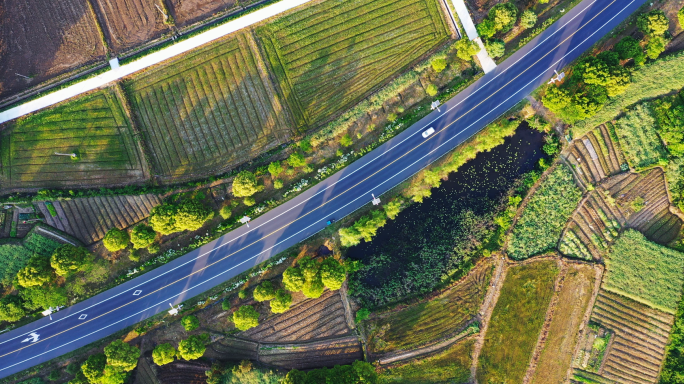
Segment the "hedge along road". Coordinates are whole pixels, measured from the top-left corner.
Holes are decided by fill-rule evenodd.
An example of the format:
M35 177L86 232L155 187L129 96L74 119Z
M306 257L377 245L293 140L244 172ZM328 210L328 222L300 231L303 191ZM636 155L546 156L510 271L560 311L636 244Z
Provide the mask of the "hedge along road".
M53 320L44 318L0 336L0 377L4 377L86 345L161 312L224 282L322 230L330 218L340 218L369 203L372 195L379 196L448 152L483 128L553 76L553 70L559 70L571 62L643 4L647 0L585 0L548 29L499 66L425 118L349 166L291 200L232 232L165 265L101 294L53 314ZM421 133L429 127L435 127L435 133L423 140Z
M109 83L182 54L234 32L252 25L309 2L313 0L282 0L282 1L245 15L227 23L219 26L143 57L130 63L108 71L104 73L25 103L0 113L0 124L20 117L66 100L101 87Z

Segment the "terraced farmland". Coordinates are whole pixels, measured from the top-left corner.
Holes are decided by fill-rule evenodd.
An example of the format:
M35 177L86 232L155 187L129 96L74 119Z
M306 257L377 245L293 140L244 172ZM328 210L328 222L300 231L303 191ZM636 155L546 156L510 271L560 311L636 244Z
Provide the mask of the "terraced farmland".
M324 367L331 367L338 365L350 364L357 360L363 360L363 353L361 348L361 344L355 335L316 341L304 343L288 344L261 344L259 354L259 361L271 365L291 369L306 369Z
M683 224L682 220L671 211L670 203L663 170L659 168L655 168L638 174L629 173L609 180L603 185L610 193L615 200L621 215L627 218L626 225L643 233L651 240L663 244L667 244L678 238ZM638 200L643 202L643 208L637 211L638 206L634 202Z
M435 298L408 306L399 310L391 310L386 313L382 313L367 321L364 325L368 331L368 345L369 353L374 354L400 350L410 350L429 343L433 343L457 334L463 330L473 319L477 315L485 297L492 276L493 266L490 259L479 265L457 284L443 292Z
M247 339L262 342L297 342L348 335L350 331L345 320L345 310L339 292L327 290L319 299L307 299L298 303L285 313L274 316L262 322L259 326L238 334L239 338Z
M563 158L572 165L573 171L582 186L599 183L606 178L620 173L627 170L627 165L623 154L610 137L615 135L612 126L601 125L601 126L588 133L579 139L574 141L572 145L562 153Z
M616 294L610 293L602 290L599 294L593 310L591 320L610 330L614 334L606 348L603 362L595 373L611 382L638 384L656 383L672 324L674 320L673 316L656 310ZM587 340L580 350L580 354L575 359L576 368L586 370L586 353L593 341Z
M110 185L124 183L130 184L145 179L142 161L137 144L133 140L131 125L124 112L116 91L111 87L24 118L10 124L0 135L1 174L4 188L33 188ZM60 156L55 153L76 153L79 159L75 160L68 156Z
M152 208L162 202L156 195L149 194L147 195L93 197L51 202L58 215L53 217L48 210L43 202L35 203L39 210L44 214L47 224L75 237L85 244L91 244L102 239L108 230L115 227L123 229L143 220L149 216Z
M448 39L449 31L438 2L434 0L361 0L357 1L327 0L293 13L257 29L257 35L262 43L270 64L278 80L281 91L296 118L298 127L318 125L353 105L436 46Z
M143 73L126 82L124 86L134 109L137 123L143 133L146 145L151 155L152 166L156 174L168 178L191 177L210 172L217 172L237 162L242 162L287 140L291 132L291 121L270 84L267 72L258 54L255 43L248 33L243 33L194 51L170 64Z
M161 383L172 383L195 384L206 384L206 378L205 371L209 370L211 367L209 363L202 361L190 361L178 360L160 367L159 368L158 378Z
M162 22L164 21L159 9L160 5L156 0L94 0L93 5L106 36L109 46L115 54L136 46L158 37L169 28Z
M618 237L620 229L624 227L626 220L622 215L617 207L613 206L606 202L606 191L600 187L591 192L580 206L574 213L561 240L559 249L564 255L587 260L599 259L609 245Z

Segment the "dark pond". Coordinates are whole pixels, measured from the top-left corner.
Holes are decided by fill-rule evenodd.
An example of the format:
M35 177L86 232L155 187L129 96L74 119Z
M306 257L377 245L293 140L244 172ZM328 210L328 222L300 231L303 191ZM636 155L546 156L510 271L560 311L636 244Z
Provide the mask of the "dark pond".
M506 139L505 143L488 152L482 153L464 165L437 189L433 189L432 196L420 204L415 204L406 209L394 220L390 220L370 243L362 243L348 249L347 256L352 259L361 260L364 267L350 278L350 290L368 306L381 306L411 295L429 292L444 279L459 272L465 261L473 258L482 253L482 243L487 241L495 229L493 218L506 203L504 196L519 182L522 175L533 170L542 156L543 135L523 123L512 137Z

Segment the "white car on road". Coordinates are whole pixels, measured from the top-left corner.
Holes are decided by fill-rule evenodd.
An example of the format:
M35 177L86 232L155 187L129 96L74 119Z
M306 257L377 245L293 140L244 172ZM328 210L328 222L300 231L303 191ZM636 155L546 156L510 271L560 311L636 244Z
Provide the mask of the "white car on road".
M436 130L432 127L429 128L423 132L422 133L423 138L426 138L433 134L435 131Z

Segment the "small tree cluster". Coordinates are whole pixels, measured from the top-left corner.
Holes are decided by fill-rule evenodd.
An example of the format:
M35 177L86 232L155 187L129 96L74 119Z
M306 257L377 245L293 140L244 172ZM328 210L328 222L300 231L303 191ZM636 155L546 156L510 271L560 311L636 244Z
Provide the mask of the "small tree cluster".
M664 52L669 42L666 37L669 27L669 21L663 10L653 10L640 16L637 20L637 27L645 34L646 50L646 56L651 59L657 59L663 51Z
M362 217L351 226L346 228L341 228L339 231L340 239L342 246L349 247L359 244L363 240L369 242L376 233L378 229L385 225L388 216L382 211L376 210Z
M232 189L233 195L236 197L248 197L253 195L261 190L256 177L253 173L245 170L240 172L233 180Z
M152 352L152 356L154 363L161 366L173 362L178 354L177 350L169 343L162 343L164 344L157 345Z
M339 263L336 259L330 257L324 259L320 264L309 257L305 257L299 261L297 266L289 267L283 274L283 284L288 291L295 292L302 291L304 295L310 298L317 298L321 296L325 287L331 290L338 290L346 279L346 271L344 266Z
M462 38L456 42L452 47L457 50L457 57L465 61L471 61L473 56L479 53L481 49L477 43L466 38Z
M140 355L140 350L136 347L128 344L120 340L116 340L104 348L104 354L97 354L89 356L87 360L81 365L81 373L88 383L95 384L122 384L128 379L129 372L136 368ZM77 374L77 379L81 376Z
M181 324L184 328L185 330L189 332L194 330L198 328L199 326L199 320L196 316L192 315L186 315L188 316L184 316L181 320Z
M255 327L259 325L259 314L252 306L246 305L240 307L237 311L233 313L232 319L235 324L236 328L242 331L245 331L251 328Z
M127 247L130 240L127 231L116 228L111 228L105 235L103 239L103 244L108 251L112 252L116 252L123 249Z
M152 227L148 225L142 224L137 224L131 231L130 238L134 248L137 249L147 248L154 243L156 237L156 233Z
M275 289L270 281L263 281L260 285L256 287L253 293L253 296L256 301L261 302L270 300L274 298L276 294Z
M528 29L533 27L536 23L538 19L537 15L535 14L533 10L525 10L521 15L520 21L520 25L524 28Z
M203 356L206 351L206 346L202 336L192 335L186 339L179 342L178 351L178 355L185 360L194 360L199 358Z
M186 230L193 231L200 228L209 220L213 218L214 212L200 201L193 199L189 199L177 204L166 203L158 206L153 209L149 220L150 225L154 231L166 235Z
M517 7L511 2L497 4L491 8L486 18L477 26L478 34L483 38L488 39L494 36L497 32L506 33L513 27L517 19L518 13Z

